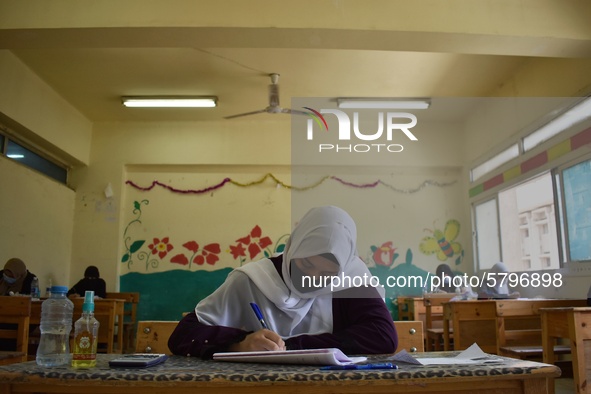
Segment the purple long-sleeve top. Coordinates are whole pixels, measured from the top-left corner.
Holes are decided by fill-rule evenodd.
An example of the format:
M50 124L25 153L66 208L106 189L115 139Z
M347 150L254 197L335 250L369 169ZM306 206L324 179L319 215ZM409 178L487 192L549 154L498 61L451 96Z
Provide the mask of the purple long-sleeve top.
M333 297L332 304L333 332L313 335L299 335L284 340L288 350L323 348L338 348L347 354L379 354L396 352L398 341L397 335L389 312L383 300L378 297L370 298L340 297ZM212 358L213 353L227 351L231 345L242 341L250 332L232 327L205 325L198 320L195 312L191 312L182 319L169 339L168 345L173 354L198 357L206 359ZM270 259L281 276L282 256Z

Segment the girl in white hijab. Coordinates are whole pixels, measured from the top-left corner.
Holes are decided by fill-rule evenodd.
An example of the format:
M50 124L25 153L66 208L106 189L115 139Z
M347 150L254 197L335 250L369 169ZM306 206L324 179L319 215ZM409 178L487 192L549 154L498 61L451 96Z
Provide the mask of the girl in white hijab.
M231 272L225 282L212 294L197 304L194 314L187 315L179 325L168 342L172 353L209 358L216 351L247 351L335 347L349 353L388 353L396 351L397 339L390 315L379 292L370 286L371 274L356 252L356 226L351 217L342 209L332 206L313 208L300 220L290 237L284 255L247 264ZM251 301L259 306L269 328L264 330L250 306ZM354 278L366 278L361 290L354 287Z
M478 293L479 298L520 298L520 292L510 292L508 287L509 277L508 278L509 271L506 265L502 262L498 262L492 266L486 277L488 280L484 281Z

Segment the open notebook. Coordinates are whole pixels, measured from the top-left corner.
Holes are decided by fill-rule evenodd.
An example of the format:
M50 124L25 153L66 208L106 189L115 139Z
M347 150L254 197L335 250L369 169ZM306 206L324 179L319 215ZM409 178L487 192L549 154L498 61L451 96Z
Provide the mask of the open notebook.
M322 349L293 350L279 351L241 352L231 352L215 353L212 359L221 361L244 362L272 363L289 364L326 365L345 365L365 361L367 357L348 357L340 350L336 348L326 348Z

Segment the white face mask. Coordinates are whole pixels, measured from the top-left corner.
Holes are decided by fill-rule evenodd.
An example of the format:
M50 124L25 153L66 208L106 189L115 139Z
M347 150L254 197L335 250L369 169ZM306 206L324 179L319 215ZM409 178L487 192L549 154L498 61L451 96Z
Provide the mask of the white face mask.
M14 284L17 280L18 279L10 277L5 274L3 274L3 279L6 283L10 284Z

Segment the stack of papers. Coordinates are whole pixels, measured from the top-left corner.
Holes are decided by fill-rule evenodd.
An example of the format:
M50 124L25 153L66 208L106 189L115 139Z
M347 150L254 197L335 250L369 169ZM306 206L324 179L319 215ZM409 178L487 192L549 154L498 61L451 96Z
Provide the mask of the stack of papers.
M495 363L502 362L502 359L494 355L487 354L475 343L455 357L424 357L416 358L412 356L407 352L403 350L390 358L393 361L419 365L458 365Z
M346 365L364 361L368 358L364 357L348 357L340 350L336 348L325 348L323 349L291 350L281 351L240 352L232 352L214 353L213 359L220 361L245 362L271 363L290 364L319 365Z

